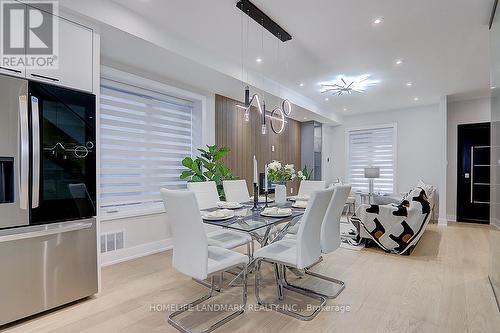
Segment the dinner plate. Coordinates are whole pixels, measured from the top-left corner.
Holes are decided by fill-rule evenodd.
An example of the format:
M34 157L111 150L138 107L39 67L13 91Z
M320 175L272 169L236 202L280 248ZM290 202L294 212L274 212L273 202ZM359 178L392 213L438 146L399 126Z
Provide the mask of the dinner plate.
M220 221L230 219L234 217L235 215L233 212L225 213L225 216L221 217L208 216L208 214L207 212L203 212L202 214L202 218L205 220L210 221Z
M307 207L307 201L305 205L298 205L297 202L299 201L294 201L296 202L292 204L292 206L293 208L304 209Z
M224 202L219 202L218 204L217 202L217 207L223 209L232 209L230 210L242 208L243 206L241 203L237 203L239 204L233 206L231 205L225 205Z
M308 201L310 197L308 196L292 196L287 198L289 199L287 200L294 201Z
M293 213L292 211L287 213L274 214L272 213L267 213L263 211L260 214L263 216L268 217L279 218L284 217L288 217L292 215Z

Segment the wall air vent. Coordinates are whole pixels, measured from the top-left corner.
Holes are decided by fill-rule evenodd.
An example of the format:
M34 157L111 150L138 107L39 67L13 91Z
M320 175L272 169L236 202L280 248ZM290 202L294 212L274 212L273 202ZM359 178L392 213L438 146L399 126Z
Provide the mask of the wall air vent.
M107 252L119 250L124 248L124 231L120 231L116 232L112 232L100 235L100 245L101 253L105 253Z

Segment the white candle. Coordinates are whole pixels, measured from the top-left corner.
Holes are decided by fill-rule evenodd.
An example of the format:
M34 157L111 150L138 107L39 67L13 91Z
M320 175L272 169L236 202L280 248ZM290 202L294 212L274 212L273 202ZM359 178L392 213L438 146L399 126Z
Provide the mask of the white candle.
M265 168L265 175L264 182L265 190L267 193L268 189L268 167L266 163Z
M255 156L254 154L253 161L253 173L254 171L253 177L254 175L253 180L254 184L258 184L258 180L257 165L257 161Z

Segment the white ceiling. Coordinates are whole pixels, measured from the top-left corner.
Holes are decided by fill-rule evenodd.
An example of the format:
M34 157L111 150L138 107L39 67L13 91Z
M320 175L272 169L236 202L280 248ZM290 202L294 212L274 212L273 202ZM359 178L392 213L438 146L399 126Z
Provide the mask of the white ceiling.
M277 82L315 102L326 112L349 114L400 108L438 102L441 95L459 95L475 91L484 92L489 90L489 57L488 20L493 0L307 0L253 0L256 5L293 35L293 40L281 45L273 35L264 30L264 50L261 46L262 29L253 21L249 20L248 49L243 45L243 52L246 56L245 68L250 69L249 82L256 86L275 85L274 93L285 95ZM173 42L184 45L185 57L197 59L210 67L238 79L242 78L242 28L247 26L247 20L235 6L236 0L219 0L215 1L197 0L112 0L144 17ZM339 74L353 76L367 73L381 82L366 93L336 97L328 95L329 101L324 100L326 95L320 93L319 82L332 80ZM376 17L384 17L383 23L377 26L372 23ZM396 59L405 59L401 66L395 65ZM259 64L254 60L262 56L263 62ZM407 87L406 82L413 82L413 87Z

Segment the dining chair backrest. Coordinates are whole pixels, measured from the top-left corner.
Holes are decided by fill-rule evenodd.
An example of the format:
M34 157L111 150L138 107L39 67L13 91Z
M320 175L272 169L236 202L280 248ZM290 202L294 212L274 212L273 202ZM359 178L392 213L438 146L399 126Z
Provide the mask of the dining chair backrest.
M202 280L207 277L208 267L208 245L207 236L204 228L195 194L190 191L182 191L176 190L160 189L171 228L173 240L173 257L172 264L175 269L182 273L197 279Z
M231 180L223 181L223 185L225 196L227 201L234 202L240 202L238 203L247 202L250 200L250 196L247 185L246 180L243 179L239 180Z
M299 187L298 196L311 196L311 195L313 191L321 190L325 189L326 185L325 181L317 181L303 180L302 182L301 180Z
M220 201L217 189L216 183L213 181L209 181L207 182L190 182L187 184L188 190L193 192L195 196L198 203L199 209L203 210L204 209L213 208L217 206L217 202Z
M310 266L320 258L321 252L320 238L321 226L334 191L332 187L331 189L325 189L313 192L308 202L308 204L300 223L296 238L297 244L297 268L301 269Z
M340 219L345 205L351 189L351 185L336 185L334 188L334 192L323 221L321 228L321 251L326 254L334 251L340 247L341 240L340 239Z

